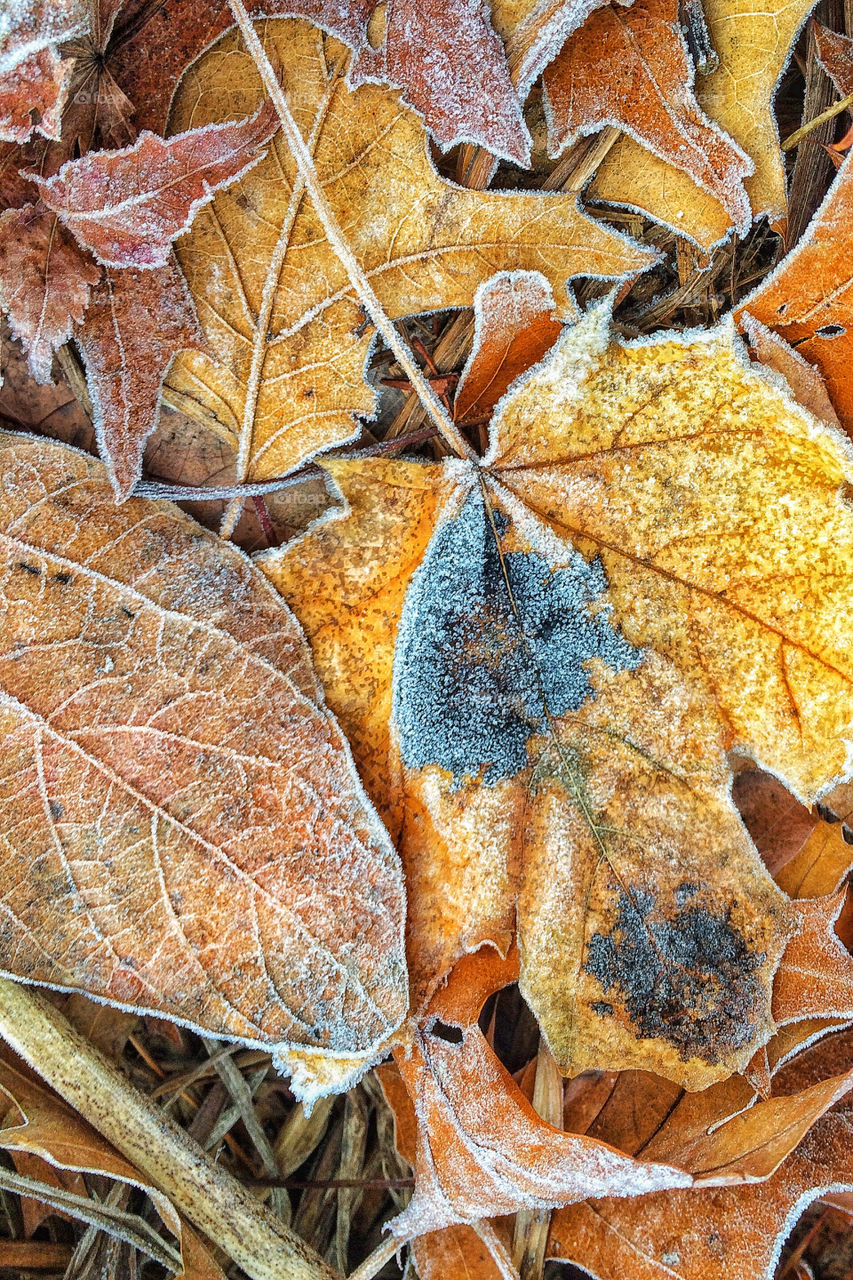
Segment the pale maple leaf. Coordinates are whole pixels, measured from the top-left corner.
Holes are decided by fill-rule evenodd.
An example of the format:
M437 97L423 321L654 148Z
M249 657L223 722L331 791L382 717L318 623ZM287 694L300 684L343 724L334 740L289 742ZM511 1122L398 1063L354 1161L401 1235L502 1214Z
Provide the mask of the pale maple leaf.
M340 729L321 701L304 641L292 616L245 557L169 505L137 500L116 507L101 464L67 447L20 436L4 436L0 455L5 493L0 524L2 571L0 717L6 882L2 969L7 975L164 1016L211 1034L264 1046L298 1077L306 1098L358 1076L407 1011L407 988L402 945L403 889L397 856L361 788Z
M348 504L289 546L260 559L303 623L328 697L349 735L366 785L400 845L409 884L409 960L417 1006L463 953L489 941L502 948L517 929L522 953L521 986L562 1069L643 1066L696 1089L744 1067L774 1029L770 1006L771 979L794 926L792 911L764 868L730 801L728 749L749 754L808 800L848 768L844 738L853 717L853 654L846 624L852 519L840 492L852 469L849 443L796 406L770 378L746 363L730 323L707 334L664 334L637 343L610 341L605 307L574 328L499 402L485 463L333 462L327 467Z
M373 336L345 270L325 236L295 162L280 133L265 160L199 214L188 236L177 242L176 252L196 302L211 354L179 356L166 381L186 409L217 425L238 451L239 480L281 475L318 451L351 438L357 429L352 415L373 413L376 395L363 376ZM268 21L259 29L310 149L322 191L381 304L392 319L420 311L471 304L477 286L499 268L539 268L549 278L561 313L570 306L565 281L578 273L620 277L651 265L654 255L579 213L574 196L519 192L500 194L461 190L439 178L427 154L422 123L388 90L366 85L352 93L342 80L349 58L347 48L304 22ZM254 110L263 92L256 68L234 33L225 36L187 71L174 100L170 126L176 129Z

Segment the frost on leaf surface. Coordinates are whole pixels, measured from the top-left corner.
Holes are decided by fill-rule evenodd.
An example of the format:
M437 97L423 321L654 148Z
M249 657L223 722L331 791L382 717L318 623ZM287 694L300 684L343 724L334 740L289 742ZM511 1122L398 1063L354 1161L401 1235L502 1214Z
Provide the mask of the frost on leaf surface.
M152 269L166 265L173 240L187 231L198 209L212 200L217 189L237 179L263 155L262 150L278 127L278 118L270 103L264 101L250 117L238 122L191 129L166 141L147 131L133 145L118 151L94 152L65 163L56 175L46 179L32 174L45 204L57 213L64 225L107 266Z
M811 0L705 0L703 7L712 46L719 58L719 65L708 74L696 77L696 97L710 120L724 132L756 166L744 184L755 219L767 214L771 221L785 216L787 209L786 180L777 124L773 108L774 96L798 32L813 5ZM699 187L693 177L646 150L633 137L625 136L612 148L595 177L589 193L604 201L635 207L697 241L705 249L729 235L732 218L715 197Z
M302 1065L302 1091L311 1094L313 1076L357 1071L406 1014L407 990L402 943L403 889L398 859L358 781L345 740L331 714L321 705L304 640L291 615L244 556L200 528L170 504L133 500L117 507L102 465L63 446L7 435L0 442L5 497L0 518L0 792L5 891L0 947L6 974L163 1016L213 1034L269 1048L293 1070Z
M607 583L598 560L588 564L579 553L556 572L537 552L501 552L501 534L510 523L502 512L487 512L481 492L475 490L464 502L460 513L437 529L406 596L396 648L393 715L404 765L412 770L435 764L452 773L456 782L478 776L486 786L515 775L527 764L527 740L546 731L549 716L578 710L593 693L587 663L595 657L616 670L639 666L643 656L620 637L600 607Z
M264 160L198 214L189 234L176 243L176 253L196 302L210 354L180 356L168 377L168 386L180 395L183 407L212 425L237 451L239 478L262 479L283 474L316 452L355 434L354 414L372 414L375 397L363 374L373 336L341 262L327 240L281 132ZM655 255L580 214L574 196L533 193L498 194L464 190L440 179L426 151L427 137L420 119L401 105L399 95L371 84L350 91L345 78L351 55L346 46L304 22L281 19L258 27L309 149L327 201L383 308L393 320L416 312L471 305L477 287L499 269L538 269L548 278L563 312L570 306L565 282L574 275L622 276L649 266ZM253 113L264 94L257 70L234 32L227 34L187 70L173 102L169 128L175 131Z
M265 553L260 561L304 624L328 698L340 717L368 786L401 850L409 886L408 955L415 1004L421 1008L460 956L489 941L503 949L517 932L521 956L521 987L563 1069L645 1067L695 1090L744 1067L773 1032L771 981L797 916L762 864L731 801L728 751L748 753L809 801L845 770L853 704L853 647L845 621L853 599L853 516L842 490L853 469L848 442L795 405L775 383L749 367L732 327L632 343L611 340L606 309L600 307L562 337L544 361L513 385L496 408L488 454L480 465L453 459L438 466L375 460L327 464L345 504L285 549Z
M853 428L853 278L847 253L838 251L846 239L853 210L853 158L848 154L822 203L801 239L775 270L742 303L738 314L746 327L751 317L770 328L796 347L797 353L816 366L823 376L843 426L849 431Z

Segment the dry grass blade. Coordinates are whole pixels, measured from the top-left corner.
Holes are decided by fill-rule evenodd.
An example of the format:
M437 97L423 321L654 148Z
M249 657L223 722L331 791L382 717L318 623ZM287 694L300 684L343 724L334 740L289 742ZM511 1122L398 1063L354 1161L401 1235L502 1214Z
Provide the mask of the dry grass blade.
M107 1204L100 1204L89 1198L50 1185L37 1179L0 1168L0 1186L21 1195L33 1197L57 1210L82 1220L142 1251L175 1273L182 1271L181 1257L178 1251L161 1238L155 1230L139 1215L113 1208Z
M0 1035L75 1109L160 1189L199 1229L218 1244L254 1280L336 1280L335 1273L302 1240L271 1215L222 1166L213 1163L182 1129L149 1102L43 998L6 979L0 982Z

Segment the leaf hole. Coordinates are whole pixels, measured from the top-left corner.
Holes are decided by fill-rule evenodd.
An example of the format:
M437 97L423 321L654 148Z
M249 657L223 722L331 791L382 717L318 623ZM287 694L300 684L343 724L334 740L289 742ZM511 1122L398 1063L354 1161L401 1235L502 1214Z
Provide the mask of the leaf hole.
M461 1044L463 1040L463 1032L461 1028L444 1023L438 1020L430 1025L430 1033L445 1042L457 1045Z
M816 330L816 336L823 338L830 339L842 336L847 332L844 326L836 324L830 324L821 327Z

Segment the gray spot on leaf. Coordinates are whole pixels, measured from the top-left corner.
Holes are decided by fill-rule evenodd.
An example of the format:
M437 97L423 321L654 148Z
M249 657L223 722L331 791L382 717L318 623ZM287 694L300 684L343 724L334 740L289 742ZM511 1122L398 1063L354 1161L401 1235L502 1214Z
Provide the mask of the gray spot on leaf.
M609 933L596 933L589 942L584 969L598 980L607 996L619 997L639 1037L664 1039L676 1049L684 1060L696 1055L713 1064L728 1052L748 1043L765 997L755 973L766 957L752 951L726 912L716 914L695 897L700 886L685 882L674 893L674 908L667 917L656 910L653 895L638 889L629 897L620 889L617 917Z
M576 552L568 566L553 571L544 558L534 553L507 552L502 562L481 493L469 496L458 516L439 526L409 587L404 604L395 656L393 707L404 763L413 770L432 764L452 772L456 785L471 776L490 786L519 772L528 763L527 742L546 729L549 714L556 717L580 708L594 693L584 663L598 657L614 670L635 669L645 656L618 633L601 598L609 586L599 560L588 563ZM505 533L508 519L499 513L494 517L499 537Z

